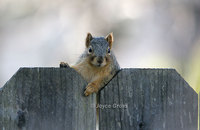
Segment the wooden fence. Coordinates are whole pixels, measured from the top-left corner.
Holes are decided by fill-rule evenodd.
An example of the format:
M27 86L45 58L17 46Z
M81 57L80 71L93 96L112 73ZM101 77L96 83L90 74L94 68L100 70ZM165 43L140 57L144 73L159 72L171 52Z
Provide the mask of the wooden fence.
M5 85L0 91L0 130L95 130L97 126L98 130L197 130L198 120L198 95L184 80L174 69L122 69L108 84L98 95L94 94L84 98L83 93L84 89L87 84L77 72L70 68L21 68Z

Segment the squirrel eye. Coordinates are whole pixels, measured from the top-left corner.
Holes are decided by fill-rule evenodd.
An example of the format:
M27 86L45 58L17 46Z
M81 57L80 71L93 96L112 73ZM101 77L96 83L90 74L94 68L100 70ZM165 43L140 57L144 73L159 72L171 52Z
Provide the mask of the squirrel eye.
M89 47L89 53L93 52L92 51L91 47L90 49Z
M109 47L107 52L110 53L110 49Z

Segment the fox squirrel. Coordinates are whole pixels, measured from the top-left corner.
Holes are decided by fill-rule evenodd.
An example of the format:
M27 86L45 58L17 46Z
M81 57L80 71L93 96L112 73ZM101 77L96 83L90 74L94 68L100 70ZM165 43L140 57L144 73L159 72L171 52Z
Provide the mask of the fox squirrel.
M120 69L120 67L112 51L111 50L113 42L113 33L108 34L105 38L103 37L94 37L89 33L88 32L86 39L86 43L85 41L86 48L84 52L80 57L77 63L73 66L72 66L76 71L82 75L84 79L88 82L88 84L84 92L84 95L87 96L95 92L96 93L109 82L112 78ZM62 68L69 67L68 63L62 62L60 64L61 69Z

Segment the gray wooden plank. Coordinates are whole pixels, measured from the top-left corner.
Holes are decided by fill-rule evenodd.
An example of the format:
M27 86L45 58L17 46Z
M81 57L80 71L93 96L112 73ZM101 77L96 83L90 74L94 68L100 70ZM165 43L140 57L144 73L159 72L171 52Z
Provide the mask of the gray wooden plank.
M80 75L70 68L21 68L6 84L0 92L0 129L3 130L37 130L89 130L94 130L96 127L96 111L95 107L91 107L91 104L96 104L96 95L94 94L88 97L83 96L84 89L87 84ZM20 129L17 125L17 113L19 110L25 113L25 122Z
M178 129L189 130L197 129L197 101L198 103L197 95L193 90L181 77L175 70L167 69L124 69L118 73L118 74L100 93L99 126L101 130L119 130L124 129L147 130L152 129L156 130L165 129L175 130ZM12 77L0 91L0 129L21 130L16 124L17 112L20 110L25 112L26 122L21 124L25 130L42 129L58 130L67 129L73 129L77 130L81 129L94 130L96 121L96 111L94 106L96 103L95 94L88 97L83 97L83 90L87 84L73 69L69 68L65 69L55 68L22 68Z
M119 130L168 130L175 130L179 129L184 130L197 130L198 114L198 95L184 80L174 69L124 69L119 72L117 76L113 78L111 82L100 92L100 105L111 105L111 108L107 109L99 109L100 113L100 117L99 126L100 130L116 129ZM112 105L117 104L122 106L127 104L129 106L126 108L117 108Z

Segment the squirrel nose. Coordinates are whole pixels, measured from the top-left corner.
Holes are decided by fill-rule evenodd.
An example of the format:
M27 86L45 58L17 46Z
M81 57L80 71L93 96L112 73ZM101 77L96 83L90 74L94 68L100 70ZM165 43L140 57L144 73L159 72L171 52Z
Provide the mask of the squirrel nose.
M103 61L103 57L101 55L100 57L98 57L97 61L100 65Z

